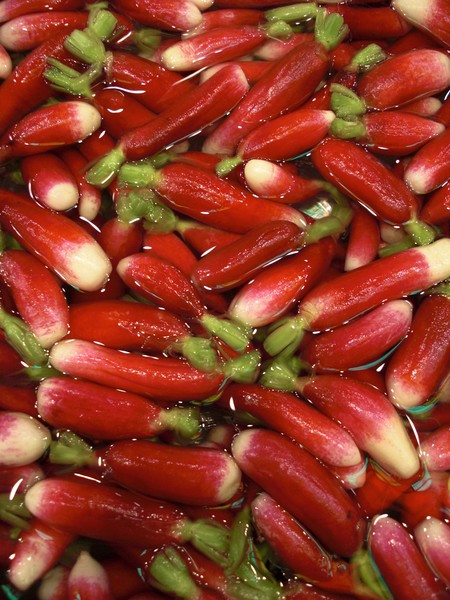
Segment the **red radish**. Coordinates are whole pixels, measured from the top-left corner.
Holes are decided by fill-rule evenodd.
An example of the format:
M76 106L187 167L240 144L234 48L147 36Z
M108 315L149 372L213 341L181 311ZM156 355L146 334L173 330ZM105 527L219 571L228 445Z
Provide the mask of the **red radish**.
M285 170L281 165L266 160L252 159L245 164L244 171L245 180L251 191L263 198L269 198L279 202L294 204L303 202L312 198L327 188L325 183L317 179L305 178Z
M0 442L0 466L16 467L33 463L37 459L41 458L49 446L51 441L51 434L48 428L35 418L20 412L0 411L0 427L3 433Z
M43 74L48 65L47 60L49 55L58 60L67 60L69 56L63 45L66 36L65 32L54 37L29 53L15 68L10 75L2 84L0 88L0 104L2 108L0 119L0 134L3 135L5 131L26 115L48 99L52 95L52 90L48 82L44 79Z
M380 227L376 218L368 211L361 207L354 211L353 217L350 225L346 251L344 267L345 271L349 271L369 263L377 257L378 250L380 242Z
M301 106L312 94L329 69L329 51L341 41L347 31L339 15L325 15L325 11L318 11L316 19L316 39L297 46L276 63L252 88L246 96L230 114L207 138L203 146L204 151L214 154L232 154L242 137L254 129L264 120L271 120L280 114ZM332 32L326 42L320 34L325 27Z
M257 25L264 21L264 15L261 11L253 9L241 9L227 9L207 11L203 14L201 22L195 27L183 33L181 37L186 38L197 35L203 32L213 30L222 27L229 27L239 25Z
M313 165L318 169L322 176L336 186L339 190L348 195L374 213L381 219L394 224L405 224L411 234L416 235L421 242L430 243L432 239L432 234L425 225L417 221L417 215L419 207L417 199L400 179L396 177L388 167L372 154L351 141L326 138L312 152Z
M370 311L338 327L314 336L301 352L301 358L312 366L313 370L319 372L330 370L336 370L340 371L360 367L382 358L385 353L393 348L408 334L413 314L413 308L410 302L405 300L393 300L384 303Z
M215 249L218 249L238 240L241 235L214 228L193 220L180 220L176 224L177 230L185 241L201 256Z
M69 568L64 566L57 566L50 570L42 579L38 589L39 596L47 600L65 600L67 597L67 583L69 572Z
M421 455L428 469L435 471L448 471L450 468L450 424L438 428L427 436L425 440L421 444Z
M0 43L10 51L21 52L33 49L37 47L42 43L50 39L55 35L61 32L68 34L75 29L82 29L87 26L88 12L64 11L54 11L52 12L34 12L30 14L19 16L9 20L4 24L0 26Z
M171 106L173 102L184 97L187 93L196 87L189 79L183 79L181 75L172 72L153 62L127 52L114 51L106 64L106 76L108 84L125 92L135 94L136 99L148 109L158 113Z
M81 0L51 0L43 2L43 0L4 0L1 5L0 10L0 22L8 21L24 14L39 12L46 9L50 11L55 10L79 10L84 8L85 3Z
M386 372L386 384L389 398L396 406L406 410L419 406L430 400L444 382L448 374L450 363L450 334L448 325L450 316L450 296L438 293L425 296L414 316L410 333L394 353L389 362Z
M411 102L402 106L400 110L406 112L410 112L419 116L426 117L435 117L442 105L442 102L438 98L434 97L427 97L416 101Z
M450 527L445 521L432 517L428 517L414 528L414 536L415 540L432 569L448 587L450 585L450 570L446 557L450 551Z
M271 67L271 62L262 60L254 60L250 61L227 61L208 68L200 72L200 83L202 83L219 71L227 66L238 64L242 70L250 86L254 85Z
M300 393L331 418L341 423L350 433L360 449L365 451L389 473L402 479L407 479L417 474L421 468L418 455L408 436L406 429L400 417L384 395L370 385L351 378L334 375L318 375L310 377L301 377L294 380L294 389Z
M156 116L155 113L149 110L132 95L118 89L108 87L101 90L96 93L93 100L94 104L99 111L102 117L102 124L105 129L113 138L118 139L128 131L141 126L147 123Z
M0 492L9 494L16 493L23 494L33 485L45 477L44 472L38 463L37 462L17 467L5 467L0 470L1 479Z
M10 289L16 306L21 316L27 323L40 344L45 348L49 348L57 341L63 338L68 333L68 305L59 283L48 269L36 258L25 252L17 250L6 250L0 257L0 278Z
M431 224L438 224L446 222L450 217L450 182L448 182L438 189L429 196L424 205L420 213L420 218L424 221Z
M85 291L98 289L106 282L111 271L111 264L105 253L93 238L78 225L67 217L60 214L55 214L38 206L32 201L20 195L0 189L0 223L5 229L15 235L23 246L66 282Z
M137 570L122 559L116 556L104 559L101 562L102 567L106 571L113 598L130 598L137 594L145 592L148 588L146 584L141 578Z
M79 535L119 544L128 544L132 546L156 548L166 543L203 543L202 551L209 549L218 553L225 550L228 534L227 530L209 522L192 522L173 504L138 494L74 475L63 477L51 477L36 484L25 495L25 503L29 511L35 516L53 527Z
M264 159L274 161L290 159L311 149L325 137L335 116L333 111L304 108L300 108L260 125L244 136L237 146L236 159L226 159L220 164L224 166L229 162L233 164L251 159Z
M87 180L91 183L104 187L111 182L122 162L142 159L158 152L178 141L192 135L218 119L231 110L248 90L248 83L243 73L238 66L230 66L188 93L163 111L160 115L149 122L124 134L120 139L116 148L106 157L100 160L98 164L91 168L87 174Z
M170 70L180 72L193 71L238 58L250 53L264 42L271 34L271 30L253 25L238 25L234 26L219 27L209 31L202 32L177 42L162 52L161 57L161 63ZM285 27L290 30L289 26Z
M196 446L178 446L140 440L116 442L103 448L96 450L86 458L86 462L102 473L102 477L135 491L151 497L194 506L216 506L228 502L238 490L241 483L241 473L235 462L229 454L221 450ZM52 451L51 461L59 462L57 445ZM63 447L62 462L65 462Z
M44 153L26 157L21 161L21 172L30 194L38 203L50 209L58 211L64 211L74 207L77 203L79 198L79 193L77 184L70 171L62 160L57 156L49 151Z
M146 304L119 300L104 300L71 305L69 314L70 336L74 338L101 343L111 348L133 351L161 352L173 350L189 337L190 331L186 324L175 315Z
M363 75L358 82L357 91L367 108L373 109L384 110L402 105L425 96L432 96L445 90L450 84L450 58L439 50L429 49L415 49L388 58Z
M10 56L6 49L0 44L0 79L7 79L11 73L13 68L12 61Z
M17 544L14 555L9 565L8 578L17 589L23 591L28 589L58 563L67 547L75 539L73 534L60 531L34 518L30 523L30 528L22 532Z
M377 7L369 7L345 6L340 4L337 6L327 6L328 12L338 12L343 18L349 29L351 40L372 40L400 38L411 30L412 25L390 6Z
M448 97L447 97L442 104L442 105L436 114L436 119L444 124L448 127L450 124L450 98Z
M268 40L261 46L254 51L253 55L257 60L266 61L271 64L287 55L292 50L305 42L311 42L314 38L314 34L309 32L294 32L286 39L281 40L277 39L272 39Z
M72 147L61 150L59 156L62 160L71 174L75 181L78 189L78 212L81 217L86 219L92 221L97 217L101 207L101 192L93 186L89 185L84 176L88 162L77 148ZM31 157L21 161L31 160Z
M444 46L450 47L450 18L446 0L417 0L412 4L405 0L393 0L392 5L394 10L415 27L425 32L435 39Z
M271 428L291 438L326 464L341 467L359 465L361 458L361 454L352 437L339 425L308 404L290 393L269 389L259 385L252 385L232 384L224 392L219 401L220 405L233 410L247 412L264 423ZM281 405L283 410L278 410Z
M80 598L95 598L99 600L110 600L111 596L110 588L107 574L99 562L92 557L88 551L82 550L79 555L69 574L67 582L68 593L67 600L76 600Z
M4 340L0 339L0 373L4 376L13 375L19 373L24 367L21 356Z
M95 440L112 440L153 437L167 430L173 430L185 437L194 437L198 432L198 418L195 409L189 407L165 409L148 399L131 393L68 377L51 377L40 382L37 393L37 404L41 417L51 426L58 429L66 429Z
M196 219L205 224L234 233L246 233L256 226L275 220L291 221L302 229L306 224L306 220L302 214L294 208L264 199L259 199L245 190L199 167L181 163L170 163L158 171L151 168L147 169L147 183L161 196L169 207L191 218Z
M360 121L346 121L342 119L335 119L331 125L331 133L338 138L353 139L363 146L375 153L393 156L401 156L411 154L444 131L445 127L441 123L407 112L403 106L403 111L385 111L374 113L369 113L363 116Z
M272 323L291 309L323 275L329 266L335 251L335 244L331 238L324 239L303 249L297 254L286 258L267 268L239 290L232 300L229 311L230 317L253 327L258 327Z
M412 539L406 528L393 518L386 515L381 515L373 519L369 529L368 548L370 555L389 590L394 597L399 600L421 600L425 598L436 598L445 597L445 589L442 583L437 580L420 551Z
M417 194L426 194L436 189L446 182L450 177L450 127L437 137L430 141L419 150L412 158L405 171L404 179L408 186Z
M447 278L450 272L450 265L445 264L450 254L450 240L443 238L427 246L409 249L374 261L357 269L350 271L318 285L308 293L299 305L299 315L282 323L271 332L264 342L264 346L269 353L273 355L287 348L297 348L304 327L311 330L322 330L340 325L346 321L375 307L385 301L397 299L432 286Z
M171 31L187 31L197 26L202 21L202 14L200 9L192 0L184 0L180 1L170 0L140 0L136 3L129 0L113 0L112 5L118 12L122 13L144 25L160 29ZM204 4L204 8L208 8L211 4L210 0L206 0Z
M190 278L172 263L150 252L145 252L128 256L120 261L117 267L117 272L131 291L145 298L156 305L167 310L192 323L198 322L207 331L216 336L238 352L243 352L247 347L249 340L249 332L238 323L227 320L221 319L206 311L201 294L194 285ZM195 352L189 358L190 362L201 369L213 368L215 363L215 352L211 357L209 352L206 353L199 348L200 355L196 357Z
M323 584L337 592L352 592L354 585L347 565L340 560L331 556L314 538L311 534L274 500L271 496L263 492L255 498L251 505L252 516L258 531L269 544L280 561L293 572L309 581L313 581L319 586Z
M142 395L154 400L172 403L180 401L186 402L196 400L203 400L218 393L229 376L239 377L243 369L247 377L251 371L250 380L254 377L259 355L252 353L230 362L213 372L205 372L192 367L186 360L161 357L155 357L123 352L80 340L68 340L59 342L53 346L50 356L51 364L57 369L74 377L81 377L90 381Z
M295 249L302 244L302 233L296 225L287 221L273 221L254 228L245 234L238 240L201 258L192 272L192 282L201 289L221 291L228 290L239 286L252 278L265 267Z
M28 156L55 149L60 146L73 144L81 141L93 133L100 126L101 118L97 110L85 102L73 100L59 103L38 109L20 120L3 136L0 148L0 153L7 158Z
M282 506L296 518L330 551L342 556L350 556L360 548L364 533L364 522L358 513L357 507L334 476L330 474L324 466L305 450L280 434L262 429L252 428L239 433L233 442L232 453L241 470L254 480ZM297 502L299 497L303 498L302 503Z

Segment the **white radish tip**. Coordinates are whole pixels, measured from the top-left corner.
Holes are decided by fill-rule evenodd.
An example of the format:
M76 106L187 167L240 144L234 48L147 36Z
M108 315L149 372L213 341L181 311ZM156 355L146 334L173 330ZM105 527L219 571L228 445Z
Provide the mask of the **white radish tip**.
M0 440L0 464L8 467L22 466L30 464L41 458L51 443L51 434L48 428L46 427L35 418L24 413L5 411L0 414L0 430L2 433Z
M101 126L101 114L96 108L87 102L77 101L73 101L76 105L78 119L80 126L80 137L84 138L95 132Z
M64 211L68 210L76 205L79 198L78 187L70 182L62 182L52 186L51 190L47 193L46 198L41 200L48 207L56 211Z
M232 443L232 454L238 465L241 460L244 460L246 451L251 443L251 439L258 431L250 428L239 433L234 439Z
M238 490L241 482L241 472L237 464L233 458L227 454L224 453L226 460L226 465L224 469L223 478L220 484L217 496L217 502L220 504L226 502L231 499Z

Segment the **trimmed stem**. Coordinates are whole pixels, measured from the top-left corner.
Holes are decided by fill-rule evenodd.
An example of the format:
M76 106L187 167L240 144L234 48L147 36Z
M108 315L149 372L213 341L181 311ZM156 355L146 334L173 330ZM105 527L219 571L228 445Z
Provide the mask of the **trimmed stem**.
M52 442L50 446L49 459L52 464L61 464L65 465L69 464L78 467L87 465L90 463L93 453L92 447L88 444L80 437L74 433L69 431L63 431L60 435L57 441Z
M299 3L297 4L289 5L269 10L264 13L266 21L271 22L275 21L296 22L308 19L315 18L319 9L315 3Z
M209 314L202 315L201 322L206 330L226 343L230 347L238 352L244 352L248 345L251 335L249 328L236 322L214 316Z
M154 51L160 46L162 37L161 31L156 29L148 28L142 28L142 29L134 33L133 40L137 48L141 52L145 52L150 50Z
M86 176L86 181L91 184L102 189L107 187L114 179L119 172L120 167L124 163L126 159L124 154L120 147L116 147L105 156L99 160L96 164L87 171Z
M332 94L330 104L331 109L334 111L337 117L345 118L361 116L367 111L364 102L352 91L343 85L337 84L333 84L329 87Z
M79 96L91 98L92 96L91 84L102 74L102 63L97 63L92 65L82 74L58 61L49 57L48 62L51 66L44 72L45 79L51 83L53 88L64 93L68 93L75 96Z
M239 155L234 157L227 157L222 160L216 165L215 170L216 174L220 177L224 177L237 167L238 165L242 164L243 160Z
M294 317L289 317L277 322L270 328L270 332L264 342L264 347L267 353L271 356L281 355L286 356L292 356L297 349L303 337L306 324L305 320L299 316Z
M321 8L317 10L314 33L316 41L322 44L328 52L336 47L345 39L349 32L349 27L345 24L342 16L336 13L328 14L326 8Z
M363 550L355 554L352 560L352 564L356 569L358 575L358 579L372 591L373 591L377 598L384 600L393 600L392 595L384 582L382 577L379 571L371 557L369 551Z
M212 560L221 566L225 566L228 559L230 536L229 530L215 521L207 519L200 519L193 522L190 521L185 524L183 531L187 541Z
M346 139L361 138L366 135L366 128L361 120L348 120L340 118L335 118L331 124L330 129L330 133L335 137L342 139Z
M30 365L45 365L48 360L48 356L46 352L40 345L36 338L26 323L19 318L12 315L0 308L0 328L3 329L10 345L14 348L26 363Z
M369 70L379 63L385 60L387 56L383 49L376 44L372 43L365 47L355 54L349 64L345 69L346 71L353 72L365 72Z
M414 241L410 237L406 237L406 238L402 240L385 246L379 249L378 253L379 257L384 257L392 255L415 246Z
M246 559L251 528L251 517L250 508L247 504L236 516L231 529L230 538L230 547L227 566L226 570L228 574L233 574L245 559Z
M293 392L296 388L297 372L292 367L289 361L278 359L276 359L271 361L265 366L264 371L258 382L265 387L284 391Z
M174 231L177 222L177 218L172 210L158 199L152 190L143 189L127 190L119 193L116 203L116 211L120 220L126 223L132 223L141 219L145 220L145 226L146 230L156 233L166 233Z
M217 367L218 362L217 358L217 354L212 345L211 339L202 338L191 336L189 336L181 342L181 351L183 355L190 363L193 366L201 371L210 372L214 371Z
M20 494L15 494L13 498L10 498L9 494L0 494L0 520L12 526L21 529L28 529L29 525L27 520L32 516L26 507L24 500L24 495Z
M425 223L425 222L413 219L403 224L404 229L413 240L418 245L422 246L431 244L435 240L436 234L435 230L432 226Z
M120 168L119 179L122 182L135 187L153 187L156 181L157 173L155 169L155 165L152 159L147 159L139 162L130 162L126 163Z
M198 438L201 434L200 419L200 413L197 407L192 406L192 407L175 408L167 410L164 414L164 417L161 419L164 425L172 430L182 438L193 440Z
M229 361L224 364L223 370L227 378L229 378L236 382L243 383L253 383L256 379L260 364L261 357L258 351L252 351Z
M149 573L154 581L153 585L162 592L175 595L178 598L182 598L188 600L196 596L197 587L189 572L187 565L179 553L172 546L168 546L158 551L154 557L149 568Z
M95 9L90 11L87 29L90 32L102 41L108 40L113 34L118 22L115 16L110 11L98 7Z
M80 60L88 64L103 64L106 52L103 42L93 32L88 29L82 30L74 30L66 39L64 43L65 49L71 54Z

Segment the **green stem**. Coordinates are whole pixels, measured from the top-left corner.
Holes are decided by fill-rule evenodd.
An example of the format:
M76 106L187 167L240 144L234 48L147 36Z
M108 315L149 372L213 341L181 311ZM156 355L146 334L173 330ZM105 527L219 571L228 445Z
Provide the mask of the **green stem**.
M157 181L158 175L154 164L150 158L139 162L131 162L123 164L120 170L119 176L119 180L124 183L136 187L153 187Z
M379 249L378 253L379 257L384 257L389 256L410 248L415 246L414 242L409 236L404 239L394 243L385 246Z
M266 21L271 22L275 21L296 22L312 18L315 18L319 9L315 3L298 3L268 10L264 14Z
M379 63L385 60L387 56L383 49L376 44L372 43L365 47L355 54L349 64L345 69L346 71L353 72L365 72L369 70Z
M102 41L108 40L112 35L116 27L118 22L115 16L109 11L99 7L93 9L91 8L88 20L87 30Z
M227 565L230 539L230 534L228 529L213 520L207 519L200 519L193 522L189 521L184 525L183 534L186 542L188 541L201 552L221 566Z
M154 556L149 567L149 574L153 580L152 585L161 591L168 594L187 600L195 599L198 594L198 588L191 576L188 567L179 552L171 546L167 546L157 552Z
M200 421L200 413L198 407L190 406L181 408L178 407L170 409L164 412L160 418L161 421L164 426L172 430L177 434L184 439L188 439L193 440L198 438L201 432Z
M212 346L212 341L211 339L189 336L181 342L181 351L183 355L190 363L193 366L201 371L210 372L214 371L218 365L218 360L216 351Z
M251 335L251 330L242 324L233 321L208 314L204 314L201 319L202 324L206 330L226 343L231 348L239 352L244 352L248 345Z
M230 535L230 547L226 572L230 574L234 573L242 562L247 558L247 553L250 535L251 535L251 518L250 507L247 505L237 514L232 525Z
M0 328L4 330L7 339L9 343L28 365L45 365L48 360L48 355L39 343L27 324L19 318L8 313L3 309L0 308Z
M261 357L258 351L252 351L236 358L230 360L223 365L223 370L227 378L240 383L252 383L256 380L259 370Z
M107 187L114 179L119 172L120 167L126 160L125 154L119 146L112 150L105 156L98 160L95 165L88 170L85 177L87 182L102 189Z
M91 85L102 73L102 63L96 63L90 66L87 71L81 74L77 71L68 67L62 63L53 59L49 58L48 61L51 66L44 72L45 79L51 83L53 88L59 91L76 96L91 98L92 94Z
M41 381L50 377L59 376L63 374L51 366L47 365L43 366L34 365L24 368L23 372L27 377L28 380L33 381Z
M298 374L296 370L292 368L292 361L276 358L265 365L263 373L258 382L265 387L280 390L292 392L296 390L296 382Z
M83 62L90 64L103 64L105 59L106 50L104 45L100 38L92 31L88 29L82 30L74 30L66 39L64 43L65 49L71 54Z
M116 208L117 214L120 220L126 223L132 223L144 218L144 226L146 230L155 233L168 233L174 231L177 223L177 218L172 210L157 198L153 191L142 188L124 190L120 191L116 200Z
M284 21L280 20L281 21L275 21L264 27L268 38L282 40L288 38L292 35L293 31L289 24Z
M240 156L233 157L227 157L223 159L216 165L215 170L216 174L220 177L223 177L230 173L235 168L240 164L242 164L243 160Z
M137 48L140 52L144 52L150 50L155 50L160 46L161 40L162 35L160 30L149 28L143 28L138 31L134 33L133 40Z
M30 528L27 520L32 516L25 505L23 494L15 494L13 498L10 498L9 494L0 494L0 520L14 527L16 527L22 530Z
M50 444L49 458L51 464L68 464L79 467L89 465L93 457L93 449L81 438L74 433L69 431L65 431L60 434L58 439Z
M322 44L327 51L333 50L341 42L346 38L349 32L348 26L345 24L342 16L336 13L328 14L326 8L321 8L317 10L314 33L316 41Z
M339 118L335 118L331 124L330 129L330 133L335 137L342 139L346 139L363 138L366 134L366 129L363 122L360 120L352 120Z
M338 84L331 84L330 91L332 92L330 104L331 109L335 112L336 116L344 119L352 117L362 116L367 111L364 103L353 91L342 85Z
M431 244L434 240L436 236L436 232L434 228L430 225L426 224L425 222L413 219L403 224L403 227L408 234L414 241L418 245L422 246Z
M367 550L361 550L354 555L352 559L352 565L355 567L359 580L373 592L376 596L382 600L393 600L393 597L385 583L379 571L370 554Z
M263 344L266 351L270 356L282 355L285 356L292 356L297 349L303 337L306 324L305 320L299 316L285 318L275 323L271 326L270 331Z

